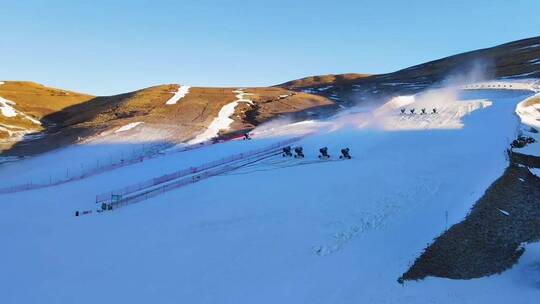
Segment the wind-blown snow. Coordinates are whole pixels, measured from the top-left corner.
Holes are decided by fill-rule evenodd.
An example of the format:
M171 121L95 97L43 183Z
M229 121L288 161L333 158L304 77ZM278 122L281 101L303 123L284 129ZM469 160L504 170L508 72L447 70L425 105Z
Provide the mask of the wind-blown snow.
M465 93L448 106L448 116L460 112L461 128L442 128L435 116L425 128L391 130L365 125L355 119L377 120L382 117L399 118L399 109L365 113L348 113L324 122L304 122L306 126L320 125L325 130L304 138L299 144L304 147L306 158L302 160L277 156L224 175L193 184L117 211L73 217L74 210L95 209L95 194L229 155L266 146L272 138L210 145L204 148L166 156L57 187L1 196L0 233L2 270L0 303L97 303L101 302L252 303L536 303L538 298L540 244L528 244L518 264L502 274L473 280L454 280L434 278L399 285L396 280L409 267L425 246L446 229L446 213L449 225L461 221L485 190L506 168L505 152L519 122L514 113L516 105L532 93L483 90ZM0 168L0 185L35 168L44 174L58 166L58 155L44 155ZM398 105L408 107L437 101L416 97ZM329 162L317 159L318 149L327 145L332 157ZM94 152L89 149L80 155L64 154L65 161L76 162L85 155L90 158ZM352 160L341 161L336 157L343 146L351 148ZM467 105L487 100L492 104L470 111ZM334 129L346 120L354 127ZM270 134L281 127L265 130ZM467 111L459 112L465 104Z
M136 127L141 124L145 123L143 122L134 122L123 126L118 129L114 131L114 133L118 133L128 131Z
M488 100L474 99L460 100L454 90L432 90L425 93L406 96L399 96L392 98L381 106L373 110L358 108L351 108L343 111L333 117L332 121L307 121L289 124L273 122L258 127L252 132L254 137L265 137L289 134L307 134L315 132L324 132L333 131L348 126L358 128L372 128L393 131L430 129L458 129L464 126L463 121L464 117L477 110L491 106L492 102ZM422 107L426 109L426 115L421 114ZM414 114L410 113L411 108L416 110ZM437 110L436 114L431 113L433 109ZM406 113L401 113L401 109L405 109Z
M173 105L177 103L180 99L184 97L188 94L191 87L186 85L181 85L171 98L166 102L166 105Z
M474 100L470 101L448 101L444 103L429 103L415 102L405 107L407 113L403 114L395 108L392 112L385 111L375 112L376 118L375 123L380 127L386 130L404 130L427 129L455 129L463 127L462 118L467 115L476 110L491 106L491 101L485 100ZM414 114L407 112L412 108L416 109ZM427 114L421 114L422 107L426 109ZM431 109L436 109L437 113L433 114Z
M189 141L188 140L188 144L196 144L207 141L218 136L219 132L222 130L227 130L231 127L229 126L235 121L230 118L234 113L236 106L241 102L250 103L250 104L254 103L250 100L244 97L252 94L246 93L241 89L232 91L236 94L236 100L230 103L223 106L219 112L217 117L212 121L206 130L202 133L198 135L193 139Z

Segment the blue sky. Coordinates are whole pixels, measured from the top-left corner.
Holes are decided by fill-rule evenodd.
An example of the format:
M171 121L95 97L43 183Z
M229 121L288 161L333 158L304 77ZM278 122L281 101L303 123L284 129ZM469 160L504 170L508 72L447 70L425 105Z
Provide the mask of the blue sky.
M30 80L57 87L101 95L120 93L162 83L178 83L199 86L267 86L310 75L351 72L366 73L384 73L461 52L495 45L540 34L540 1L426 1L338 1L255 1L186 1L100 1L36 1L7 1L1 1L0 34L0 80Z

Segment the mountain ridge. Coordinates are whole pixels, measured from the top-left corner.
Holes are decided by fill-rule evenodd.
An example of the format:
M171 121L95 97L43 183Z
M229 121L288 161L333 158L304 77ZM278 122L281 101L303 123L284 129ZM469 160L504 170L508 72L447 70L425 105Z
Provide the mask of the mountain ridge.
M179 87L179 84L163 84L125 93L108 96L97 96L49 87L29 81L3 81L0 85L0 96L4 102L0 106L10 115L0 115L0 155L21 156L44 152L93 138L102 133L110 133L126 124L141 123L161 129L162 134L155 139L172 143L186 142L204 131L218 115L224 106L236 100L235 90L240 88L194 87L174 105L165 105ZM457 83L500 78L518 78L540 77L540 36L518 40L487 48L462 53L416 65L390 73L369 75L353 73L309 76L268 87L244 88L250 102L240 102L234 108L231 125L218 133L219 138L250 131L259 124L281 117L290 117L294 119L310 117L315 118L369 100L380 101L398 95L412 94L448 81Z

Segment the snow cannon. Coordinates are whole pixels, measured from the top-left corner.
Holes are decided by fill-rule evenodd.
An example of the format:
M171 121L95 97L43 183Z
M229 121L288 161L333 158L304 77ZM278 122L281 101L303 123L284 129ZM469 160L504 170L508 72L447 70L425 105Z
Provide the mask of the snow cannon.
M437 114L437 112L436 108L433 108L432 110L432 114Z
M350 149L348 148L343 148L345 149L341 149L342 156L341 154L340 159L351 159L352 157L350 155Z
M294 150L295 154L294 158L304 158L303 149L302 147L296 147Z
M401 110L400 108L401 114L405 114L406 109L405 108L401 108Z
M286 146L288 147L284 147L283 150L282 156L285 157L292 157L291 148L290 146Z
M414 108L412 109L410 109L410 114L414 114L415 110Z
M326 159L330 158L330 155L328 153L328 148L326 147L324 147L319 149L320 155L318 157L321 159Z
M421 115L423 115L427 114L426 111L425 107L424 109L423 107L421 110Z

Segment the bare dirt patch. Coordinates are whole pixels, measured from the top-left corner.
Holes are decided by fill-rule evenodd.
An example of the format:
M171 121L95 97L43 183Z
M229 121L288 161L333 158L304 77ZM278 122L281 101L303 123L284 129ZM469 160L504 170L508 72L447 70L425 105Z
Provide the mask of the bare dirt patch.
M522 243L540 240L540 179L531 173L525 166L518 164L515 159L501 177L490 186L484 195L475 205L465 220L453 226L439 237L423 252L410 269L401 276L398 281L417 280L430 276L442 277L456 279L470 279L499 273L511 267L515 264L523 252Z

